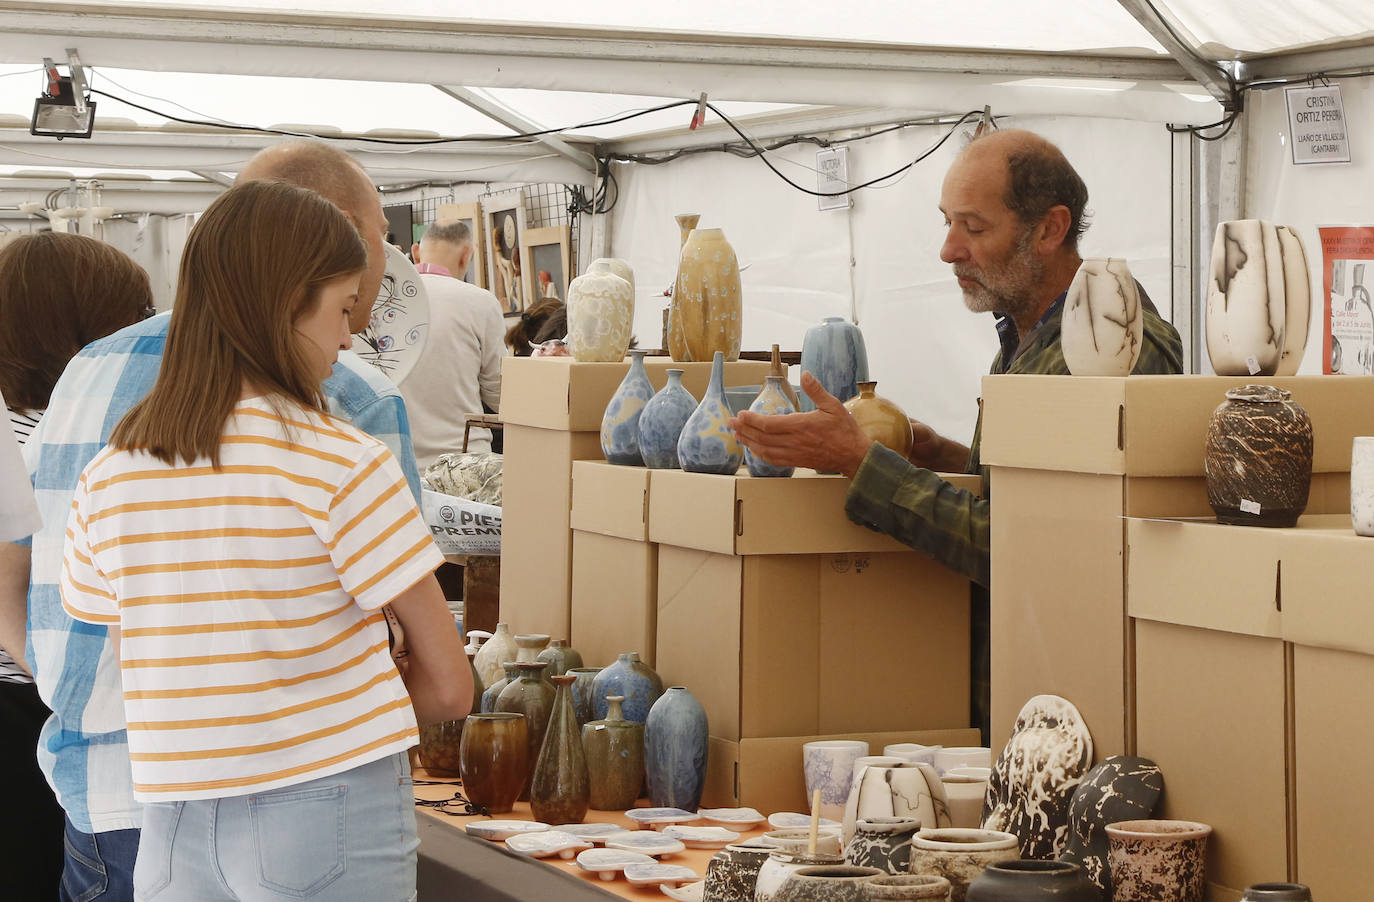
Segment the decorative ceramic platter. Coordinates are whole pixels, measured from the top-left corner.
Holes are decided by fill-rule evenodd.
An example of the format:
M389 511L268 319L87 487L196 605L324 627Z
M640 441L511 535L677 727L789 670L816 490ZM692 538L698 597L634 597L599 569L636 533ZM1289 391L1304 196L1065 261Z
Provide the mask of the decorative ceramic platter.
M597 845L604 845L607 839L619 833L628 832L617 824L603 823L584 823L582 824L569 824L554 826L553 830L562 831Z
M769 815L767 819L770 826L775 830L803 828L809 829L811 821L811 816L806 814L791 812L780 812ZM819 823L821 828L833 827L838 829L842 826L839 822L826 818L820 818Z
M578 851L591 848L593 844L589 841L556 829L531 833L521 833L510 836L505 841L506 846L515 852L537 858L541 858L556 855L565 859L573 859Z
M702 826L670 825L663 830L662 836L680 841L688 848L721 848L738 840L741 836L737 832L718 826Z
M400 384L415 366L427 338L430 310L426 291L413 264L395 247L386 244L386 267L380 291L372 310L368 326L353 337L353 351L387 375L395 384Z
M675 886L667 884L661 884L660 889L663 894L679 902L703 902L705 881L701 880L696 882Z
M684 843L653 830L624 831L605 840L605 848L636 852L653 856L664 856L676 854L684 851L686 847Z
M1094 754L1091 736L1076 707L1066 699L1051 695L1033 696L1019 712L1010 738L992 768L982 818L982 828L1012 833L1019 838L1021 857L1031 859L1053 859L1063 853L1067 842L1069 803Z
M741 808L701 808L697 813L709 822L734 827L749 828L761 823L765 820L764 816L754 808L745 807Z
M624 873L627 881L636 886L647 886L685 883L702 880L702 876L682 865L654 864L655 865L635 865L625 868Z
M665 826L672 824L692 823L701 819L700 814L670 807L668 808L648 808L632 809L626 812L626 817L640 824L660 829Z
M494 820L482 822L470 823L465 828L467 833L474 836L494 841L501 841L522 833L533 833L546 831L550 829L549 825L538 822L507 820Z
M577 857L577 865L584 870L596 873L599 878L608 881L614 880L617 874L621 872L627 867L637 865L654 865L658 863L650 856L635 852L611 849L594 848L581 852Z

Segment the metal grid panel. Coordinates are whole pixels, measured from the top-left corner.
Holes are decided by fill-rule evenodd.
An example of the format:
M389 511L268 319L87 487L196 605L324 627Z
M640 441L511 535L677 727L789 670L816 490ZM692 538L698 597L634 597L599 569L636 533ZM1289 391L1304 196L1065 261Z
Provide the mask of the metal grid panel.
M579 272L578 255L580 236L580 217L574 207L572 193L567 185L550 183L520 185L524 193L525 210L528 228L536 228L567 224L570 228L570 273ZM440 206L457 202L457 194L451 189L447 193L411 202L414 223L428 226L437 219L437 211ZM509 189L515 185L489 185L477 198L481 199Z

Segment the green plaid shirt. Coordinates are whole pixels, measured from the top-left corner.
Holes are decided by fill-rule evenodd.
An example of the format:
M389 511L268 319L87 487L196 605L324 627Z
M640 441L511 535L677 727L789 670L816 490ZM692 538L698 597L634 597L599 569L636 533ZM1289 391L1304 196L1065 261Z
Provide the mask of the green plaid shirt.
M965 472L982 474L982 497L952 485L931 471L917 467L886 447L874 443L856 474L847 495L846 511L852 521L883 533L928 554L983 587L989 586L989 498L987 470L980 465L981 408ZM1068 374L1059 340L1064 295L1059 296L1023 341L1018 338L1013 321L1001 317L997 325L1002 348L991 368L991 374ZM1174 374L1183 372L1181 340L1176 330L1159 316L1141 287L1145 310L1142 349L1133 374Z

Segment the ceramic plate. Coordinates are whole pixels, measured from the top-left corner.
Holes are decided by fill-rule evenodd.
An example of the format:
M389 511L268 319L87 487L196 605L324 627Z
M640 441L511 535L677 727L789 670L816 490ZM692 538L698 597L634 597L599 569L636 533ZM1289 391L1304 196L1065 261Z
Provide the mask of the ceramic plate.
M591 848L591 842L568 833L555 830L546 830L537 832L516 834L505 839L506 847L515 852L537 858L549 857L555 855L565 859L572 859L578 851Z
M1013 833L1019 838L1022 858L1051 860L1063 853L1067 842L1069 803L1082 777L1091 763L1094 752L1091 737L1076 707L1066 699L1051 695L1036 695L1020 710L1011 736L994 766L989 781L982 819L982 828Z
M768 823L774 830L804 828L809 829L811 821L811 815L792 812L781 812L767 816ZM821 828L832 827L838 828L842 826L839 822L826 818L821 818L819 822Z
M607 838L605 844L606 848L637 852L647 855L656 856L672 855L684 851L686 847L684 843L653 830L639 830L637 831L627 831Z
M626 811L626 817L638 823L660 829L664 826L672 824L690 823L702 819L699 814L678 808L643 808Z
M466 826L466 832L471 835L494 841L501 841L518 834L548 831L550 827L545 823L508 820L494 820L481 822L471 823Z
M662 836L680 841L689 848L703 848L710 849L721 848L738 840L741 836L737 832L718 826L700 826L670 825L664 829Z
M645 886L675 884L702 880L701 875L684 866L676 865L655 864L651 865L633 865L625 868L624 873L627 881L636 886Z
M618 825L609 823L585 823L583 824L569 824L556 826L551 829L566 832L596 845L604 845L607 839L617 834L627 832L624 828Z
M368 326L353 337L353 351L386 374L391 381L399 385L415 366L426 341L430 314L427 295L416 269L400 251L391 245L386 245L386 267L380 291L372 310Z
M637 865L654 865L658 863L651 857L640 853L620 850L596 848L581 852L577 857L577 865L584 870L596 873L601 879L609 881L615 879L616 874L623 871L627 867Z
M754 808L701 808L697 813L709 822L747 829L761 823L765 820L764 816Z
M677 886L672 886L666 883L661 885L660 889L664 895L679 902L703 902L705 880Z

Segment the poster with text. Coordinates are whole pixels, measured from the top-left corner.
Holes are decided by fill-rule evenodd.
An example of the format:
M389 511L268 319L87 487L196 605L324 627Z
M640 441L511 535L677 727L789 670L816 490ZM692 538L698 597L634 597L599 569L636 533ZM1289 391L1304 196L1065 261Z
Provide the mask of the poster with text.
M1374 301L1371 297L1371 289L1374 285L1374 226L1326 226L1318 228L1322 248L1323 272L1323 295L1325 299L1324 372L1329 374L1364 375L1374 373Z

